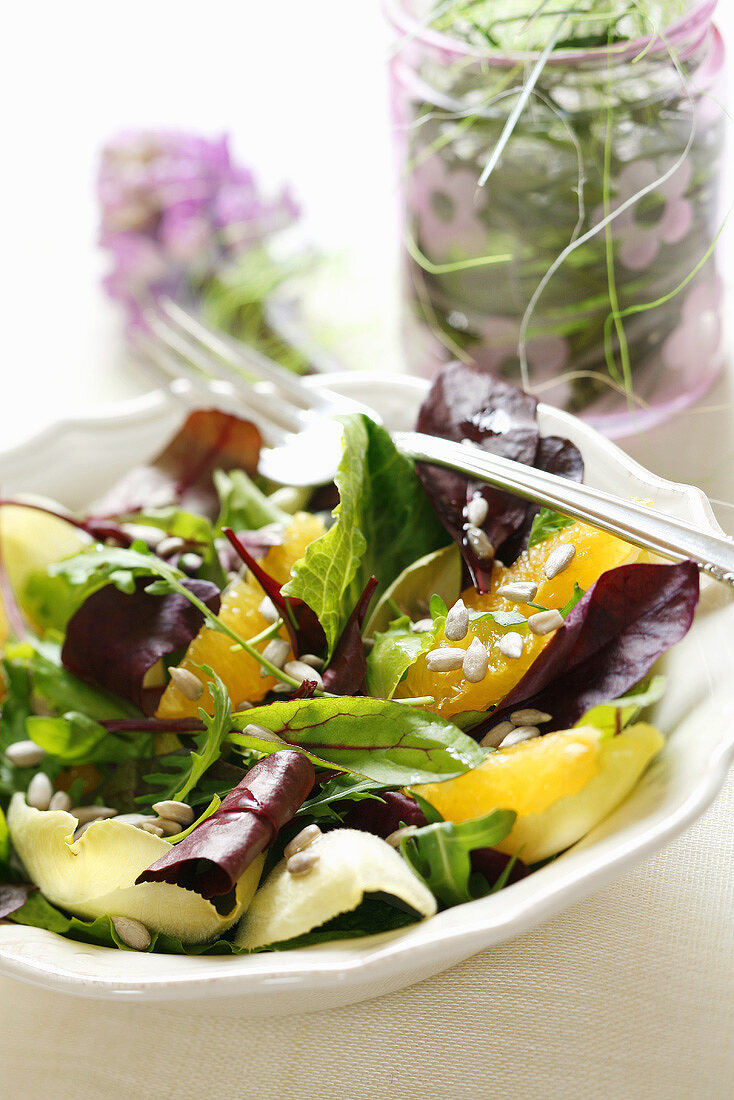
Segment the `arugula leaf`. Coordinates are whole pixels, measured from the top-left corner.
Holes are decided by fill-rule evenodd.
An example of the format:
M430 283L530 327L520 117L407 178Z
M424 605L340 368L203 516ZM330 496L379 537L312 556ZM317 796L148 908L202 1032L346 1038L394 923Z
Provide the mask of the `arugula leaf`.
M214 702L214 712L211 716L202 708L198 708L198 713L206 727L206 735L201 746L201 751L191 751L189 769L180 786L173 795L174 800L183 801L189 793L197 784L209 767L220 758L222 744L232 728L232 716L230 699L223 682L210 666L201 665L202 670L210 677L209 690Z
M216 813L220 806L222 800L216 793L207 807L195 821L187 828L180 833L176 834L171 837L166 837L167 841L172 844L176 844L187 837L201 824Z
M492 890L482 876L472 874L471 855L472 850L494 847L509 834L517 817L514 811L497 809L482 817L458 823L443 821L432 823L402 838L400 847L402 855L443 905L450 906L470 901L488 894Z
M340 495L340 503L334 511L335 523L324 535L309 545L304 556L293 568L292 579L283 590L284 595L302 599L316 614L325 632L330 656L351 612L371 575L378 577L377 599L403 570L417 559L445 545L448 538L416 476L413 463L399 454L386 431L363 415L343 417L345 450L335 479Z
M419 634L412 631L410 618L405 616L390 623L388 631L376 633L373 646L367 657L367 691L371 696L382 699L391 699L398 685L421 653L426 651L435 640L435 624L433 629Z
M449 722L435 714L391 701L367 698L338 697L276 702L249 711L233 718L234 726L240 730L252 722L276 733L293 747L300 746L323 761L391 786L414 784L430 780L434 781L464 773L483 762L487 753L477 743ZM235 732L230 735L230 741L251 747L251 739ZM264 752L276 751L284 746L264 741L256 746Z
M333 807L333 803L351 802L355 803L366 799L381 801L379 794L387 789L386 785L373 780L348 774L340 774L331 778L321 786L318 792L304 803L296 812L296 818L306 816L315 820L342 821L342 817Z
M548 539L558 532L574 524L574 520L555 511L542 507L540 511L533 519L528 540L528 548Z
M448 608L444 599L435 592L431 597L429 603L429 609L430 617L435 620L441 618L445 618L448 614Z
M182 571L151 554L143 541L137 540L128 548L99 546L49 566L49 575L63 577L80 589L81 602L95 592L108 584L112 584L124 593L131 594L135 592L137 578L143 576L157 576L171 582L184 580L186 576Z
M220 503L220 511L216 526L218 534L227 526L237 530L256 530L273 523L278 523L287 526L293 518L274 504L255 484L243 470L233 469L226 473L221 470L215 470L213 477Z

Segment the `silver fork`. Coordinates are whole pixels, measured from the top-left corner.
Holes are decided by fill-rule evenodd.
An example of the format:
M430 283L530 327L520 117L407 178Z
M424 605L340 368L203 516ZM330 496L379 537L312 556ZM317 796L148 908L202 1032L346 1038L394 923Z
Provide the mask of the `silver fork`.
M261 454L260 473L278 483L311 487L332 480L341 454L341 427L333 417L359 411L380 422L375 410L340 395L313 380L304 381L256 351L207 326L171 300L163 300L145 315L150 334L137 337L137 351L157 382L169 386L184 378L195 394L203 399L225 398L235 411L243 411L258 423L267 444ZM392 437L399 451L412 459L451 469L592 525L673 561L693 560L702 572L734 588L734 538L701 530L683 520L657 512L645 506L487 452L480 447L413 432L395 432Z

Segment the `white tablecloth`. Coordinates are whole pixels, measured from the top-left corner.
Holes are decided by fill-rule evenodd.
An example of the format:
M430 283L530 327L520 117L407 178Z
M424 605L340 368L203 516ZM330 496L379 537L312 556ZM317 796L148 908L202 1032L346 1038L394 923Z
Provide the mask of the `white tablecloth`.
M724 1100L734 1092L733 778L713 808L675 844L616 883L531 933L407 990L350 1008L271 1020L252 1020L228 1006L227 1017L173 1005L148 1007L78 1000L0 978L0 1097L4 1100L101 1100L223 1097L459 1100L472 1097ZM5 295L0 448L15 443L56 417L92 410L146 388L121 362L117 319L97 288L102 266L94 241L93 165L98 144L121 124L167 124L233 132L238 153L262 166L266 177L293 176L310 211L308 226L315 239L349 250L361 279L359 292L383 315L393 307L392 283L384 277L395 225L383 58L386 38L375 3L317 0L311 5L241 5L215 0L202 8L188 0L129 0L123 10L80 0L70 7L14 6L7 38L33 47L11 50L0 74L2 101L15 104L3 137L16 168L3 174ZM726 379L698 410L628 445L634 455L661 474L699 483L723 503L719 515L734 531L734 456L731 385ZM727 3L719 18L726 31L734 30L734 14Z

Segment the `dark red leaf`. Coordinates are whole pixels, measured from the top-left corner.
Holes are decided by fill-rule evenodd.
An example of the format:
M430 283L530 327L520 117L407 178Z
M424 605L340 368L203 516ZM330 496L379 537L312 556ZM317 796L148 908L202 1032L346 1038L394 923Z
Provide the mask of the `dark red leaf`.
M622 566L604 573L569 614L565 622L516 686L487 720L471 732L477 739L517 708L536 707L552 715L552 721L542 726L544 732L571 727L592 707L622 696L647 675L656 660L686 634L692 622L699 595L698 569L692 561L674 565L638 564Z
M258 855L272 844L281 828L288 823L308 796L315 781L314 767L303 754L292 750L280 750L262 760L251 769L240 784L228 794L217 811L137 878L136 882L167 882L195 892L207 899L227 894Z
M323 674L324 689L339 695L356 695L362 691L367 673L366 658L361 631L366 614L378 583L377 578L372 575L350 616L338 641L328 667Z
M150 699L143 688L144 675L159 659L186 647L198 632L203 622L203 614L180 594L156 596L143 591L152 578L139 578L134 593L125 593L110 584L92 594L70 619L62 652L62 664L80 679L99 685L133 702L148 714L156 701ZM181 582L215 614L220 610L220 592L212 582L188 579Z
M583 481L584 463L580 452L570 441L554 436L540 438L534 464L536 468L579 482ZM534 519L541 507L525 501L525 517L518 531L504 543L498 556L506 565L512 564L527 547Z
M244 543L242 539L229 528L224 528L223 532L241 559L250 569L263 590L278 610L287 628L295 655L311 652L318 655L326 648L326 638L320 623L314 612L301 599L284 597L281 592L282 586L266 572Z
M19 883L15 884L0 884L0 919L4 919L22 907L25 903L29 894L37 889L35 885L28 883Z
M395 791L376 792L377 798L361 799L344 817L345 827L372 833L384 839L403 825L425 826L428 822L415 799L401 792Z
M214 470L244 469L250 476L256 472L262 440L258 429L254 424L218 410L194 411L167 447L148 465L135 468L123 477L102 499L95 510L98 516L120 516L147 509L179 505L189 511L214 519L218 513L219 502L212 478Z
M481 875L485 878L490 887L494 886L501 875L505 870L512 857L490 848L483 848L470 851L470 859L472 871ZM517 882L528 875L529 871L527 865L515 858L507 880L507 885Z
M537 401L514 386L478 368L455 362L446 365L438 375L420 410L416 426L418 431L458 441L468 439L487 451L529 465L538 465L563 475L577 477L584 471L580 454L570 442L555 439L541 440L537 420ZM464 508L471 497L482 496L488 505L488 516L482 527L495 550L496 556L509 565L523 548L532 519L528 517L533 507L520 499L457 473L421 463L416 469L442 523L459 546L474 583L481 592L489 589L492 563L478 560L466 541Z

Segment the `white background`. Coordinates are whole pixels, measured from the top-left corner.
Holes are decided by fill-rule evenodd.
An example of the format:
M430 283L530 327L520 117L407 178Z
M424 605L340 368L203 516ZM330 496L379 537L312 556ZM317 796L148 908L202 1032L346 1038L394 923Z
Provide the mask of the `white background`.
M283 0L261 3L216 0L203 5L186 0L129 0L123 5L84 0L63 4L15 4L4 29L6 47L0 74L0 101L3 105L4 169L1 180L3 309L0 418L0 451L56 418L99 409L106 402L147 390L146 380L123 362L119 317L98 286L106 261L95 245L97 214L94 183L99 146L120 128L139 125L189 127L207 133L230 132L235 155L254 166L265 185L291 179L304 206L308 236L326 249L349 252L352 277L333 309L335 318L355 310L379 315L386 332L395 331L396 199L385 62L391 39L377 0ZM730 43L734 38L732 0L723 0L719 21ZM686 476L674 465L667 473Z

